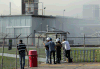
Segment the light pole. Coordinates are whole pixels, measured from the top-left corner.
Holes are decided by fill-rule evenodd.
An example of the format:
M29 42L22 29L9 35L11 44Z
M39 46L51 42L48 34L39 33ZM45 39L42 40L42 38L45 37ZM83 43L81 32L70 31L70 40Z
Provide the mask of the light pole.
M45 11L46 7L44 7L44 14L45 16Z
M65 8L63 11L63 21L62 26L62 30L63 32L63 28L64 18L64 14Z

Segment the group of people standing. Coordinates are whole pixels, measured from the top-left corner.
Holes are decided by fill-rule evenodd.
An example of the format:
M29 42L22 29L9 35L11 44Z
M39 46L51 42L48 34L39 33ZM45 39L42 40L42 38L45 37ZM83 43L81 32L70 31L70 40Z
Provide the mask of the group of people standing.
M48 42L44 43L43 41L43 45L44 45L46 49L45 48L46 58L46 63L48 64L52 64L51 57L53 53L53 56L54 64L58 64L57 63L59 64L61 60L61 47L62 49L62 46L65 51L65 55L68 59L68 62L71 62L70 53L70 46L68 41L64 41L66 40L64 38L62 42L61 43L59 38L56 39L56 44L51 40L53 39L48 37L46 40ZM55 59L55 51L56 53L56 62ZM50 58L50 63L49 61Z
M60 63L61 59L61 47L62 49L62 46L65 51L65 55L68 59L68 62L72 62L72 59L70 57L70 46L68 41L64 41L66 40L64 38L62 42L61 43L59 38L56 39L56 44L51 40L53 39L48 37L46 40L48 42L45 43L43 42L44 45L46 49L45 48L46 58L46 63L52 64L51 57L53 53L54 64L59 63ZM17 49L19 52L20 68L20 69L24 69L25 63L25 50L27 53L28 56L28 50L27 52L26 46L21 39L20 41L19 39L19 44L17 44ZM56 53L56 62L55 59L55 51ZM23 65L22 62L22 58L23 60ZM49 63L49 59L50 57L50 61Z

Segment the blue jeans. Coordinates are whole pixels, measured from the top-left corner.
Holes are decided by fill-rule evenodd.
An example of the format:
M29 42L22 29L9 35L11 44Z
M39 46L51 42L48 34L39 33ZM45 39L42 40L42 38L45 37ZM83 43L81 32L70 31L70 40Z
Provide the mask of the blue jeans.
M20 69L24 69L25 63L25 53L20 53L19 55L20 65ZM23 60L23 66L22 63L22 58Z
M50 62L48 61L49 57L49 50L46 50L45 48L46 58L46 63Z

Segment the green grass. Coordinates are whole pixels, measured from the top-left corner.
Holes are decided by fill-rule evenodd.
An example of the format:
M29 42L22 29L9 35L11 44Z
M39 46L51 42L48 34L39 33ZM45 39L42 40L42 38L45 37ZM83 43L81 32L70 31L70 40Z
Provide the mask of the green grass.
M71 53L71 57L73 57L73 61L76 62L84 61L84 51L83 53L84 48L71 48L72 52L73 53L69 52ZM100 50L99 52L100 48L85 48L85 50L89 50L88 52L85 52L85 60L91 62L89 61L93 61L93 52L94 49L98 51L97 52L95 51L96 56L95 54L94 56L98 57L96 59L99 63L100 59L100 55L99 57L100 53ZM29 48L29 50L37 50L37 53L39 53L38 57L41 58L45 58L46 57L45 52L45 48L39 48L41 49L35 48ZM8 48L5 48L4 51L4 53L15 54L16 54L16 48L12 48L12 50L8 50ZM0 53L2 53L2 49L1 47ZM79 50L77 51L73 52L75 51L73 50ZM92 49L91 53L90 55L90 49L91 51ZM63 54L62 55L62 60L63 58ZM61 52L63 53L63 51ZM80 52L80 50L81 50L81 51ZM90 57L91 57L91 58L90 59Z
M14 69L16 65L15 66L16 62L16 59L15 58L7 57L3 57L3 69ZM17 60L17 68L20 68L19 57ZM25 67L28 66L28 60L26 58L25 63ZM0 69L1 69L1 66L2 62L1 60L0 62ZM1 55L0 58L2 61L2 56ZM40 61L37 63L42 63Z
M11 57L3 57L3 69L12 69L15 68L15 62L16 62L16 59L15 58L11 58ZM19 63L19 59L17 59L17 67L20 68L20 63ZM25 66L29 65L27 64L28 63L28 60L26 58L25 63L26 63ZM0 67L1 67L2 61L0 61ZM2 60L2 56L0 56L0 58ZM1 69L1 68L0 69Z

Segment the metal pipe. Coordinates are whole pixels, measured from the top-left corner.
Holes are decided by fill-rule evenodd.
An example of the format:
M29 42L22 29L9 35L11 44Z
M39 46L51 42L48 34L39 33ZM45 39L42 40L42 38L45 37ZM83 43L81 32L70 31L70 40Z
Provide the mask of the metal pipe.
M95 62L95 48L93 51L93 62Z
M18 38L21 34L17 36L16 37L16 69L17 69L17 40Z
M47 33L49 31L48 28L48 24L47 27Z
M27 40L27 48L28 46L27 51L29 52L28 40L28 37ZM28 68L29 66L29 56L28 58Z
M77 63L78 61L78 57L79 53L78 55L78 49L77 52Z
M38 64L39 62L39 37L38 39Z
M84 62L85 60L85 33L84 35Z
M17 69L17 37L16 39L16 69Z
M29 53L29 49L28 40L29 37L32 33L28 36L27 37L27 48L28 46L27 50ZM28 59L28 68L29 66L29 57Z
M3 69L3 59L4 49L5 43L5 39L8 35L8 34L4 37L3 41L4 39L3 44L2 48L3 46L2 57L2 69Z
M63 32L63 28L64 18L64 13L65 9L63 12L63 21L62 26L62 30Z
M5 38L3 41L3 46L2 57L2 69L3 69L3 58L4 50Z
M91 61L91 49L90 51L90 63Z
M10 16L11 14L11 1L10 3Z
M81 57L82 54L80 49L80 58L81 62L82 62L81 58L82 60L82 55Z

